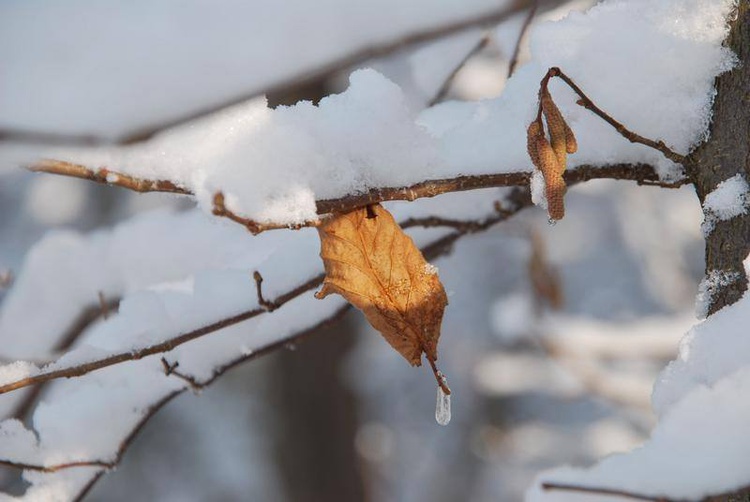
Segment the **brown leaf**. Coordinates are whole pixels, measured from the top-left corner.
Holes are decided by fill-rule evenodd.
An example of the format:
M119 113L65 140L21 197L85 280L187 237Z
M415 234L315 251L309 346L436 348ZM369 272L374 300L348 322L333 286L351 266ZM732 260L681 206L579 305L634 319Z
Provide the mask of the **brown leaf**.
M423 351L437 374L434 363L437 358L437 346L444 309L447 304L447 296L434 268L428 264L410 237L405 234L388 211L378 204L339 215L324 223L319 229L321 241L321 253L326 273L323 287L315 296L322 298L331 293L338 293L363 312L371 325L381 333L388 343L413 365L420 366Z

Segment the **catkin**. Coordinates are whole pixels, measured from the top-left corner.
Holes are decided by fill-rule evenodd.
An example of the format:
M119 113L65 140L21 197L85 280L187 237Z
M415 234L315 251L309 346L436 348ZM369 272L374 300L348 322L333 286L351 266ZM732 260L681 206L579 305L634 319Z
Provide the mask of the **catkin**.
M565 213L564 204L564 197L566 190L566 185L564 180L561 175L556 174L549 178L545 178L546 188L546 194L548 209L548 214L551 220L559 220L563 218Z
M562 174L563 170L560 166L558 157L547 139L540 121L533 121L527 129L527 148L530 157L535 166L541 171L545 181L549 217L555 220L561 219L564 215L564 197L566 186Z
M557 157L559 167L562 173L566 168L568 144L567 137L570 130L557 106L546 88L541 93L541 104L543 113L545 118L551 141L551 146Z
M539 157L537 143L540 136L543 138L544 134L543 128L541 122L535 120L528 126L527 133L527 151L535 167L539 168Z

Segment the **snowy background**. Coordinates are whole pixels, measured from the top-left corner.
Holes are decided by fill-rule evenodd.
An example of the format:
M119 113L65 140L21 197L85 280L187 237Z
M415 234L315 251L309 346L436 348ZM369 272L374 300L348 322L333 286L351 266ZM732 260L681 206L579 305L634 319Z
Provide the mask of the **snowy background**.
M94 4L83 0L69 3L5 1L0 8L0 271L13 273L14 285L0 290L1 382L145 347L257 305L252 270L263 272L265 296L273 298L321 272L315 231L275 231L253 237L239 226L209 217L211 194L222 189L231 208L246 216L273 221L300 221L314 216L314 201L376 186L398 186L428 178L530 170L523 134L535 110L538 81L550 65L560 65L606 110L633 129L685 153L705 135L714 76L732 66L733 58L721 45L732 2L707 0L605 1L542 2L516 74L506 83L507 66L526 13L523 9L434 41L410 45L376 58L366 58L410 34L510 9L514 1L395 2L223 2L221 9L203 2ZM440 364L453 388L453 419L447 428L434 423L435 385L428 371L407 366L355 311L309 339L238 367L195 394L183 380L165 375L158 355L46 386L37 409L19 421L0 422L0 459L39 465L90 460L115 461L120 443L152 403L185 389L146 424L122 459L89 493L89 500L448 500L578 499L539 491L534 482L539 474L559 465L591 466L607 455L647 445L629 455L614 456L587 471L565 468L537 478L693 498L750 484L741 456L747 449L748 399L748 350L739 327L749 314L746 299L694 328L697 295L703 275L703 231L748 209L747 181L739 177L719 186L704 215L691 187L669 190L611 181L592 181L569 190L566 218L551 228L543 211L533 207L484 233L461 239L450 256L435 260L449 296L440 347ZM165 356L199 382L210 380L216 368L316 323L342 306L340 299L314 300L310 291L276 311L181 346ZM632 145L574 104L573 95L554 83L552 91L579 138L580 153L570 157L570 166L648 161L666 178L679 177L679 168L644 147ZM194 191L196 198L134 194L81 181L24 172L18 163L48 155L155 179L171 179ZM102 470L83 466L49 474L2 467L3 492L30 500L68 500ZM507 191L490 189L386 206L401 220L411 216L484 217ZM94 323L65 356L59 355L60 339L85 308L98 305L100 292L106 302L122 298L118 313ZM558 273L563 302L559 310L540 303L531 282L538 263ZM125 147L105 145L229 102L233 107ZM447 103L424 109L450 73L485 36L490 41L455 75ZM0 395L0 411L11 418L27 390ZM413 229L413 238L423 245L448 232L444 229ZM342 68L324 75L319 70L342 60Z

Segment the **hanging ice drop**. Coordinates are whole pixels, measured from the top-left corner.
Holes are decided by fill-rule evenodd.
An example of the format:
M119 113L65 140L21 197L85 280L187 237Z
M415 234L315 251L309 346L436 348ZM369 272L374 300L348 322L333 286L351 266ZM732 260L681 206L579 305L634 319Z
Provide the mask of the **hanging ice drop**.
M451 396L445 393L440 385L438 385L437 392L437 396L435 418L438 424L444 426L450 422L451 418ZM441 375L442 382L447 386L447 379Z

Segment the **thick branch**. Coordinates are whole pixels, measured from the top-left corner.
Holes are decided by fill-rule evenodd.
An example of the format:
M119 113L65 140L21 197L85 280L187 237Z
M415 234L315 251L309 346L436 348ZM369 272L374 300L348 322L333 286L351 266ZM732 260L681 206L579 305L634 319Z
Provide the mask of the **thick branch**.
M516 186L529 186L531 173L520 171L493 174L460 176L444 179L427 180L408 186L374 188L362 193L346 195L338 198L316 201L316 210L319 215L347 212L357 208L388 201L412 201L448 193L488 188ZM71 176L143 192L156 191L184 194L191 194L186 190L166 180L144 180L105 169L93 170L79 165L58 161L44 161L29 167L33 171ZM595 179L633 180L640 184L676 188L688 183L687 178L671 183L661 182L653 167L645 164L616 164L605 166L585 165L566 171L563 176L567 185ZM213 215L225 217L244 226L253 234L274 229L295 229L320 225L319 219L293 224L255 221L237 214L226 207L224 195L219 191L213 199Z
M357 208L388 201L412 201L422 198L428 198L447 193L499 187L520 186L529 186L531 173L527 172L505 173L468 176L463 176L447 179L428 180L404 187L391 187L375 188L363 193L350 195L334 199L320 200L316 202L317 213L321 215L347 212ZM670 183L661 182L652 166L642 164L619 164L607 166L582 166L565 172L563 176L567 185L596 179L636 180L639 184L659 186L667 188L677 188L689 182L685 179ZM293 225L272 223L262 223L239 216L225 207L223 194L217 194L214 200L214 215L226 217L243 225L254 234L269 230L283 228L299 228L319 225L321 220L312 220Z

